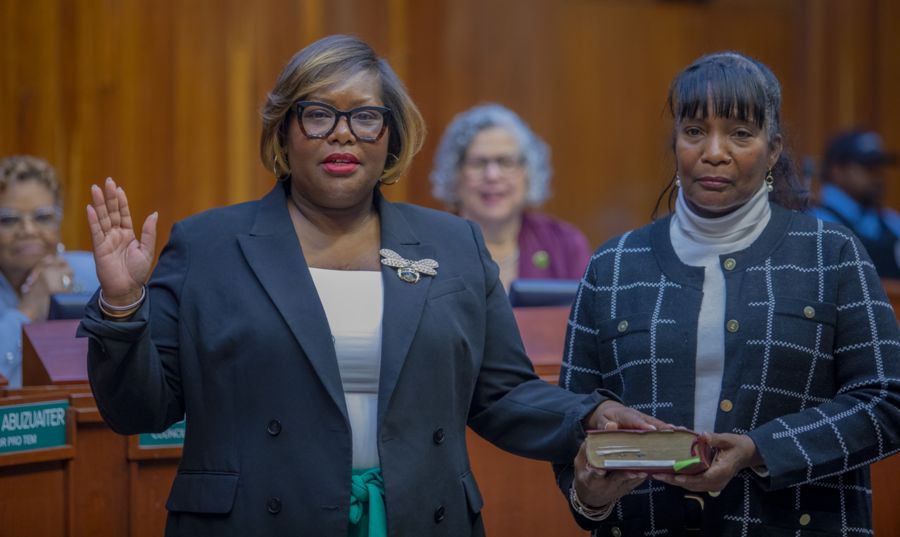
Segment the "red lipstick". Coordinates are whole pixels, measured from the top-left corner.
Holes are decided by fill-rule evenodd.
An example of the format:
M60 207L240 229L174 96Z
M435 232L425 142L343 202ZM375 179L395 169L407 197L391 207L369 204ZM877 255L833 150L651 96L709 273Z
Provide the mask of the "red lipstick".
M358 158L354 155L350 153L333 153L324 158L321 164L327 173L340 176L353 174L360 165Z

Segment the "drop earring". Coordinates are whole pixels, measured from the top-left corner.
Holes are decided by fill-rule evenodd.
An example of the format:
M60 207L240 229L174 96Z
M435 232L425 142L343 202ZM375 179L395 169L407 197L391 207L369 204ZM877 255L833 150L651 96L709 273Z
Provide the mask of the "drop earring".
M766 190L769 192L773 192L774 188L774 177L773 177L771 169L767 172L767 174L765 178Z
M681 188L681 181L680 177L676 172L675 179L674 183L676 187L677 188Z

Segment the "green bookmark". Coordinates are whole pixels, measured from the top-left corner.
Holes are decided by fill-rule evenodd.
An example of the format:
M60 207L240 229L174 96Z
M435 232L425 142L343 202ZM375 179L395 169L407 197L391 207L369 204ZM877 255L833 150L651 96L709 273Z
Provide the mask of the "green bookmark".
M691 458L682 460L674 462L673 468L676 473L680 472L689 467L693 465L702 462L699 456Z

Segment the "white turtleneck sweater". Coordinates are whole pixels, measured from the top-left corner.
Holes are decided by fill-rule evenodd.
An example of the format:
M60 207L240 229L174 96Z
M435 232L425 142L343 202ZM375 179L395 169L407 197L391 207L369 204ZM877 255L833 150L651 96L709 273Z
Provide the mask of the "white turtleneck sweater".
M719 256L743 250L750 246L760 235L769 221L771 214L766 186L763 182L759 191L745 204L733 212L717 218L706 218L699 216L690 209L684 198L683 191L679 190L676 205L676 210L670 223L670 235L673 247L680 260L686 265L704 267L703 296L698 320L694 406L694 430L714 432L725 360L724 344L726 292L725 281Z

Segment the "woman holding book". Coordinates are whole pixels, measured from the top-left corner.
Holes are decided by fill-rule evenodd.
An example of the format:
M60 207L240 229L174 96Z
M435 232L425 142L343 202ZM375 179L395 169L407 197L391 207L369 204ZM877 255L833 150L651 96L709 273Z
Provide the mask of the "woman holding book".
M607 242L596 251L572 310L560 384L576 393L605 389L629 406L669 423L694 428L718 452L707 471L694 475L612 471L588 467L583 448L572 465L557 467L559 482L572 501L580 523L600 535L761 535L844 535L871 529L869 465L900 447L900 330L871 261L853 233L800 212L806 203L788 157L780 121L781 92L778 80L764 64L738 53L722 52L700 58L676 76L669 93L676 171L666 190L672 214Z

